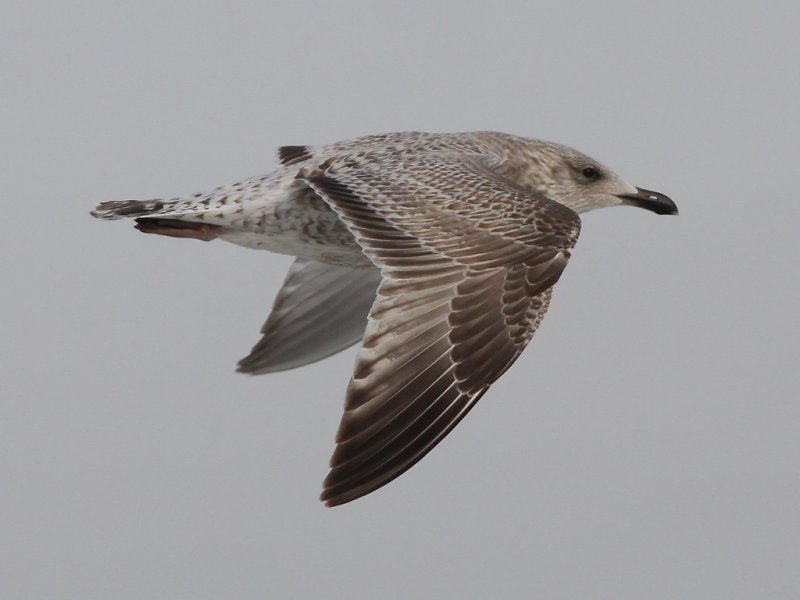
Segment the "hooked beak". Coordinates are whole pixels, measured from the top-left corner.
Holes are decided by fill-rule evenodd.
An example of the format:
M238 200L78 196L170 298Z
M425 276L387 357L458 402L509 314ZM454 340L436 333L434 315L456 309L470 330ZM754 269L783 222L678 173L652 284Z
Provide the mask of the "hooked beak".
M635 194L621 194L617 196L622 199L624 204L635 206L649 210L659 214L678 215L678 208L670 198L663 194L637 187Z

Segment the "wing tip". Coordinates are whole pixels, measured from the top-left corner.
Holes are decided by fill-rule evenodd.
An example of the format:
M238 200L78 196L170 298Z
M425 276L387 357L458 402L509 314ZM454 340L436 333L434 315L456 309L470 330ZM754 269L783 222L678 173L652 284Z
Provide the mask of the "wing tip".
M286 145L278 148L278 159L281 165L288 165L303 161L311 158L311 153L309 147L304 145Z
M348 489L338 492L335 490L335 486L328 486L324 483L324 487L319 497L320 501L328 508L339 506L349 503L375 491L377 488L371 488L366 490ZM377 486L381 488L383 484Z
M288 366L279 361L269 360L263 360L259 357L254 357L252 354L238 361L235 369L237 373L254 376L257 375L266 374L283 371L293 368L293 366Z
M351 500L342 500L332 496L328 495L325 490L320 494L319 500L323 503L326 508L331 508L345 504Z

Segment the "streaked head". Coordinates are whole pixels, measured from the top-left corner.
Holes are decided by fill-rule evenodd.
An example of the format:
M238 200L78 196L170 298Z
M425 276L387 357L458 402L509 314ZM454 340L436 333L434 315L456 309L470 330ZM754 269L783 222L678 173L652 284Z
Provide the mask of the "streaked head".
M636 187L628 183L606 166L582 153L567 146L538 140L528 140L530 144L527 163L531 166L520 173L520 184L535 190L579 213L608 206L629 205L647 209L658 214L678 215L678 209L674 202L664 194Z

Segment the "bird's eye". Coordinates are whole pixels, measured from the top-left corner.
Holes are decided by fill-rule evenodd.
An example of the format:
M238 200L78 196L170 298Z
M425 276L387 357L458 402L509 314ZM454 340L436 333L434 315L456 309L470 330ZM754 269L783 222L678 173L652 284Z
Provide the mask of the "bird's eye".
M596 180L600 178L600 174L599 170L594 167L589 166L582 169L581 173L584 178L590 181Z

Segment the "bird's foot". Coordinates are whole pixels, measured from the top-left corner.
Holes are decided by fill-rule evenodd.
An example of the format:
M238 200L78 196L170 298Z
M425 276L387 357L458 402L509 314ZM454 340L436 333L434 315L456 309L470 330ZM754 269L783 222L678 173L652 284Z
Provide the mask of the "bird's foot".
M222 228L219 226L201 223L190 222L174 219L142 218L137 218L135 228L144 233L149 233L179 238L190 238L205 241L210 241L217 238Z

